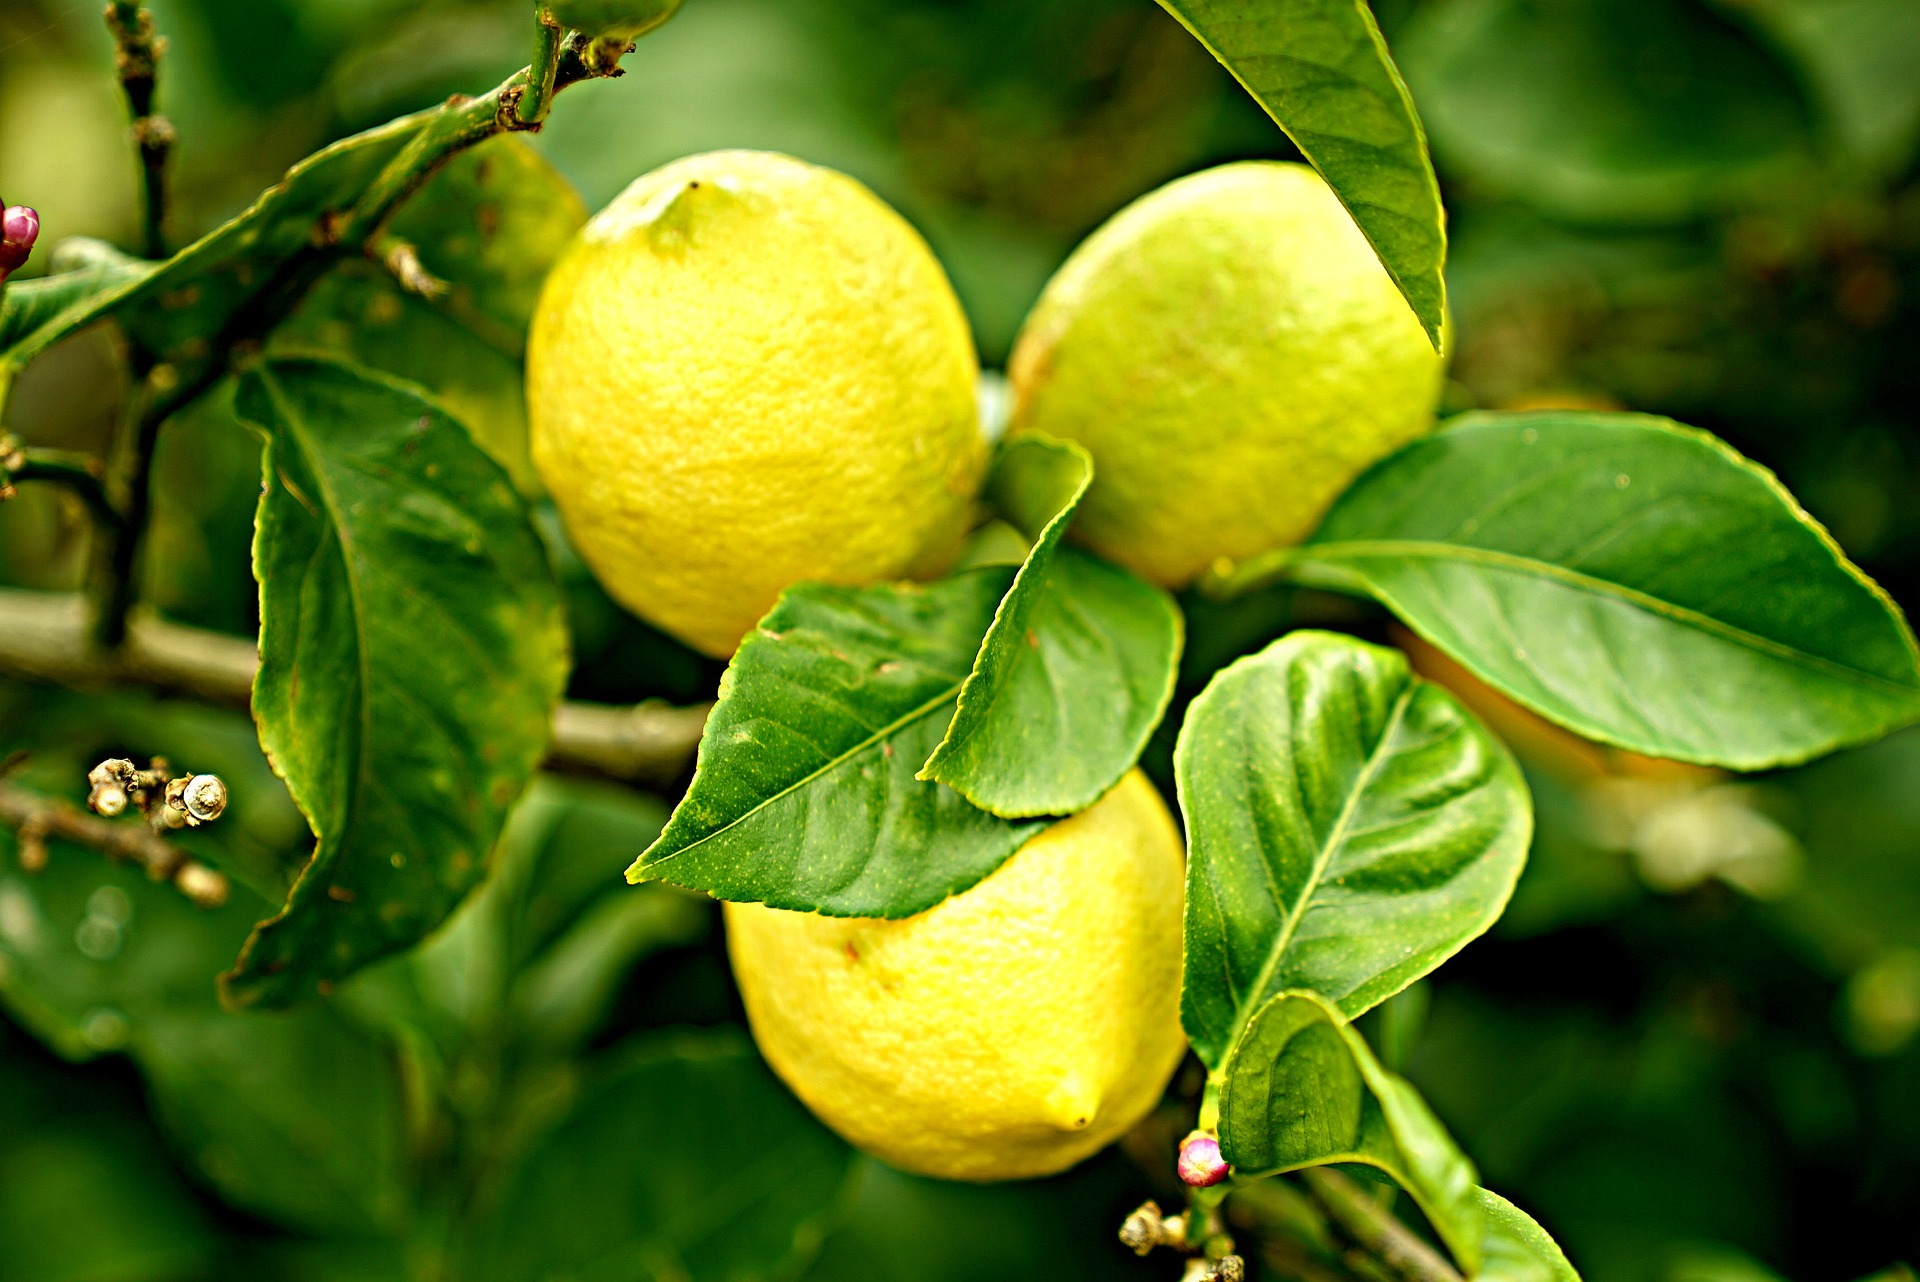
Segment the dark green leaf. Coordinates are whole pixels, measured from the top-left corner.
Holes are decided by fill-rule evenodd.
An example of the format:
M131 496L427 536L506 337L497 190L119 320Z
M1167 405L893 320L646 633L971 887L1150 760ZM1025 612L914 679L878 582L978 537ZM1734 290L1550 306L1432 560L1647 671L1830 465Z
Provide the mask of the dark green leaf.
M818 1249L854 1155L787 1094L740 1036L685 1034L646 1041L612 1053L612 1062L595 1071L568 1116L525 1157L509 1180L496 1211L478 1231L462 1276L489 1282L536 1282L564 1276L583 1282L623 1282L634 1278L683 1279L687 1282L749 1282L788 1275Z
M1482 1269L1476 1276L1476 1282L1580 1282L1580 1275L1570 1264L1561 1248L1530 1216L1496 1193L1482 1187L1476 1191L1485 1222Z
M1081 447L1034 434L1001 445L987 490L1006 517L1034 543L985 636L944 738L917 777L947 784L984 809L1008 818L1073 814L1096 801L1134 764L1171 698L1181 641L1181 617L1170 596L1122 570L1059 544L1092 477L1092 461Z
M580 198L560 174L518 137L506 134L455 156L403 207L388 229L388 236L415 247L423 268L446 288L430 300L401 289L387 269L363 259L344 261L320 281L274 337L275 350L327 349L430 388L510 473L524 493L539 488L528 456L521 362L527 328L543 278L586 216Z
M1772 476L1706 434L1649 416L1546 412L1467 415L1378 465L1343 496L1309 544L1244 567L1240 582L1256 581L1277 564L1304 581L1373 596L1488 684L1583 736L1654 756L1753 770L1801 761L1881 735L1920 716L1920 650L1896 606L1847 559Z
M1242 1178L1335 1163L1360 1163L1384 1171L1410 1193L1466 1274L1479 1268L1486 1224L1474 1170L1410 1082L1384 1069L1335 1007L1313 993L1282 993L1258 1009L1226 1058L1220 1074L1220 1137L1223 1154Z
M400 1082L394 1058L327 1005L313 1005L288 1015L234 1014L209 1007L149 1019L135 1053L147 1075L158 1112L182 1149L229 1202L293 1227L318 1232L364 1232L393 1229L407 1205Z
M1792 79L1737 26L1701 5L1663 0L1461 0L1421 7L1398 39L1400 58L1432 134L1435 152L1449 172L1554 213L1576 218L1632 222L1681 220L1740 198L1745 191L1804 162L1810 138L1806 112Z
M316 851L279 916L259 926L224 986L236 1004L286 1005L417 939L438 925L480 879L507 812L538 763L567 666L559 593L531 517L499 467L476 448L461 426L407 387L331 362L280 360L248 372L236 396L237 413L267 432L266 481L255 544L256 573L262 585L261 666L253 698L263 744L316 832Z
M1256 5L1237 0L1160 0L1222 62L1296 144L1347 207L1438 349L1446 310L1443 270L1446 250L1444 212L1420 120L1365 0L1270 0Z
M1404 654L1329 633L1299 630L1221 671L1190 707L1174 755L1189 843L1182 1015L1189 1038L1202 1059L1216 1068L1258 1009L1283 989L1312 989L1352 1018L1435 968L1497 920L1522 869L1532 817L1521 773L1505 749L1442 688L1411 676Z
M665 831L628 870L629 881L666 880L728 899L842 916L902 917L924 910L983 878L1045 825L997 819L944 785L915 779L915 771L939 742L1012 571L993 566L931 584L849 588L803 585L789 589L735 654L703 733L694 779Z

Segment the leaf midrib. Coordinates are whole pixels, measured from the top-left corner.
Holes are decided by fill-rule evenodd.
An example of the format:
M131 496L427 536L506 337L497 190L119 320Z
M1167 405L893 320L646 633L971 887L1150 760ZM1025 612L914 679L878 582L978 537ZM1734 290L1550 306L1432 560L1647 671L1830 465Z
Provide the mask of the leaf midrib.
M1900 682L1764 637L1692 609L1622 584L1550 562L1494 549L1434 541L1381 539L1339 541L1301 546L1295 561L1305 562L1388 557L1484 564L1574 587L1602 596L1607 596L1729 642L1835 678L1851 680L1912 696L1920 691L1920 686Z
M896 733L902 728L926 716L957 697L965 678L955 681L943 692L903 714L844 751L830 758L812 771L763 799L714 830L664 855L649 859L643 853L640 866L644 871L658 868L743 824L761 811L799 790Z
M1287 911L1247 1000L1242 1002L1224 1046L1234 1048L1257 1011L1263 1007L1267 989L1325 875L1335 852L1343 846L1360 802L1389 753L1388 748L1418 687L1408 678L1396 700L1376 744L1355 781L1329 834L1316 853L1314 866L1295 903Z

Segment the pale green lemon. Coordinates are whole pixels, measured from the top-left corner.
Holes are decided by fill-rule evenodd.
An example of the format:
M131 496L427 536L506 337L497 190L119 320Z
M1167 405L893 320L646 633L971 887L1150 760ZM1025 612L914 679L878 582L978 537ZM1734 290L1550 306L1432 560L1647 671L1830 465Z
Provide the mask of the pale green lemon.
M937 572L951 559L970 520L985 461L975 399L977 363L966 319L939 264L917 232L866 188L839 173L776 154L732 150L682 159L640 178L589 222L548 278L532 322L526 363L532 458L583 559L616 601L708 654L726 656L789 584L803 580L856 584Z
M1082 442L1095 458L1096 475L1072 537L1157 583L1179 587L1209 568L1304 539L1343 489L1372 462L1430 428L1443 377L1443 363L1360 231L1321 178L1302 164L1251 162L1220 167L1170 183L1122 210L1076 250L1047 286L1023 328L1011 357L1012 431L1037 431Z
M905 920L843 919L737 903L726 904L729 950L755 1038L771 1066L819 1117L849 1141L901 1169L944 1178L987 1181L1038 1176L1062 1170L1110 1143L1153 1109L1185 1049L1179 1018L1183 861L1179 831L1153 786L1136 770L1093 807L1044 831L976 886Z

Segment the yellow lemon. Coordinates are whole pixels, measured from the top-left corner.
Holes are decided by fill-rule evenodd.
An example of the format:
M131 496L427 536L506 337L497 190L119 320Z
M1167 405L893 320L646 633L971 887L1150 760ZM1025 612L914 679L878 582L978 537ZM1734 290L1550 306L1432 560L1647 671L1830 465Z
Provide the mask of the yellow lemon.
M1179 1017L1183 858L1180 836L1157 791L1136 770L1093 807L1042 832L978 885L905 920L841 919L732 902L725 906L730 953L756 1041L772 1067L816 1114L850 1142L903 1170L945 1178L985 1181L1039 1176L1062 1170L1112 1142L1154 1107L1185 1050Z
M1093 455L1097 471L1072 535L1103 555L1165 586L1179 587L1210 567L1304 539L1359 471L1431 427L1444 369L1413 313L1336 197L1313 170L1298 164L1251 162L1223 166L1170 183L1122 210L1078 248L1048 284L1017 339L1008 369L1014 397L1011 431L1035 430L1081 442Z
M844 175L776 154L732 150L684 158L640 178L589 222L548 278L532 321L526 363L532 457L583 559L616 601L710 655L727 656L786 586L801 580L856 584L938 572L957 550L985 464L975 398L977 361L966 320L941 268L918 233L867 189Z

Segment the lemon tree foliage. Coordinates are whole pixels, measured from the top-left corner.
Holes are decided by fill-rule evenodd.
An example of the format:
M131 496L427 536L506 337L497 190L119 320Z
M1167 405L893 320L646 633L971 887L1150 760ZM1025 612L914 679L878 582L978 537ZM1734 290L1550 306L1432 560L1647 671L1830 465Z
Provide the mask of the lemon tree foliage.
M788 1095L741 1037L723 1034L671 1034L622 1045L592 1067L570 1113L529 1152L506 1187L491 1220L479 1230L462 1275L486 1282L537 1282L558 1276L683 1278L695 1282L788 1276L817 1250L833 1220L854 1155Z
M36 355L88 325L112 317L155 353L177 358L186 371L203 366L209 357L209 338L221 335L247 309L290 305L326 264L313 254L316 222L351 205L425 125L429 112L394 120L326 147L294 165L280 183L267 189L250 208L159 265L120 261L98 251L85 254L78 266L87 279L73 283L61 275L10 290L0 331L8 341L0 357L0 412L3 416L14 378ZM30 300L17 310L13 295L24 291Z
M930 907L990 873L1045 823L1002 819L975 807L951 788L915 777L952 720L956 700L1013 572L993 566L933 584L846 588L804 585L791 589L740 645L703 733L693 780L664 832L628 871L629 881L664 880L732 899L841 916L903 917Z
M1308 544L1244 566L1235 581L1250 584L1279 569L1299 580L1373 596L1493 687L1584 736L1654 756L1753 770L1799 762L1888 732L1920 716L1920 653L1905 619L1768 473L1707 434L1650 416L1545 412L1468 415L1376 466L1346 493Z
M528 493L536 486L527 453L521 364L529 320L544 277L586 217L580 197L552 165L521 140L509 134L459 154L437 171L389 224L379 242L390 254L410 249L426 275L426 295L404 289L386 265L361 257L343 261L326 273L274 335L273 347L286 353L324 349L431 389Z
M445 412L406 386L327 360L278 360L247 373L237 395L237 413L268 437L254 559L261 586L261 665L253 700L263 745L317 834L317 848L279 915L259 927L224 984L232 1001L276 1005L294 1001L425 935L479 882L508 811L543 753L567 664L557 584L527 510L503 472Z
M1363 1164L1385 1172L1411 1194L1465 1274L1479 1270L1486 1228L1474 1168L1411 1085L1379 1064L1369 1047L1333 1005L1312 992L1286 992L1264 1003L1254 1014L1228 1054L1220 1076L1220 1137L1223 1155L1243 1177L1335 1163Z
M1102 796L1137 760L1173 693L1183 626L1178 609L1166 592L1061 542L1092 479L1092 462L1081 447L1032 434L1003 443L988 478L987 492L1003 515L1033 541L1032 549L1000 603L961 691L953 720L919 776L947 784L990 812L1013 818L1076 813Z
M1531 830L1530 802L1522 778L1506 749L1441 688L1412 676L1403 654L1326 632L1300 631L1223 670L1190 706L1174 756L1189 845L1182 1017L1197 1054L1216 1069L1262 1005L1284 990L1312 990L1352 1018L1431 970L1491 925L1505 905L1524 861Z
M1481 1269L1477 1277L1487 1282L1579 1282L1579 1276L1558 1244L1529 1215L1498 1194L1484 1188L1476 1190L1484 1223Z
M1275 0L1257 5L1235 0L1160 0L1221 61L1318 169L1351 213L1438 349L1446 310L1444 268L1446 249L1445 216L1421 121L1365 0Z

